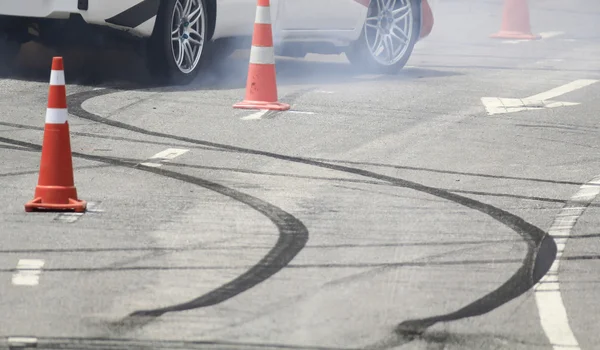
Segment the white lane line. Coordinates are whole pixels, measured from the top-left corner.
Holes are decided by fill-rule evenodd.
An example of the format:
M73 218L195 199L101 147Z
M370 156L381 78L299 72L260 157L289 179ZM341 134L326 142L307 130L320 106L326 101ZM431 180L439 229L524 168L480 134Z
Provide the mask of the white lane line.
M85 214L85 213L66 212L68 213L62 213L57 215L53 220L64 223L74 223ZM97 208L99 203L93 202L88 202L86 212L87 213L101 213L105 211Z
M543 39L547 39L563 35L565 34L565 32L559 31L552 31L548 32L542 32L539 34L542 38Z
M247 116L240 118L243 120L259 120L269 111L267 110L262 110L260 111Z
M334 91L319 90L315 90L314 93L330 94L334 94L336 92Z
M562 59L548 59L544 60L541 60L536 62L536 64L541 65L546 65L554 63L559 63L565 61Z
M560 36L565 34L565 32L557 31L551 31L549 32L543 32L539 33L539 36L543 39L549 39L555 37ZM507 44L517 44L525 42L532 42L537 40L522 40L518 39L516 40L506 40L502 41L502 43Z
M167 162L188 152L188 149L180 149L170 148L156 154L148 159L150 161L141 163L139 164L148 167L161 167L163 162Z
M554 237L557 247L557 256L549 271L534 288L536 302L542 327L554 350L580 350L577 340L570 327L567 312L560 293L559 276L559 268L566 244L574 226L579 218L600 193L600 175L580 187L577 193L573 195L557 216L547 234Z
M286 112L297 114L302 114L313 115L317 113L312 112L302 111L298 111L290 110Z
M7 340L8 345L12 348L33 348L37 346L38 340L37 338L33 337L8 337Z
M12 278L12 284L15 285L34 286L39 284L39 277L41 273L41 269L44 265L44 261L37 259L20 259L16 267L17 271Z
M355 79L366 80L375 80L384 77L384 75L382 74L363 74L355 77Z
M598 80L586 79L580 79L572 82L539 94L528 97L527 100L536 100L543 101L551 99L582 88L593 84L599 81Z
M271 119L275 116L281 113L286 113L303 114L312 115L317 114L313 112L303 111L290 110L281 112L277 111L262 110L259 112L257 112L247 116L240 118L243 120L262 120L263 118L267 119Z

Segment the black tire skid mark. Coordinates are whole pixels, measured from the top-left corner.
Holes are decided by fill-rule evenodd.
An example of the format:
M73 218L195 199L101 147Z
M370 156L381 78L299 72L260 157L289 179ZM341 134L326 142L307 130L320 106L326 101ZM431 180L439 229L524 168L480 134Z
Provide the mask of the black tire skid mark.
M247 205L261 213L271 220L279 230L279 236L277 242L265 256L255 265L243 274L223 285L195 299L179 304L151 310L140 310L131 314L131 317L139 316L158 317L167 312L180 311L209 306L217 304L229 299L263 282L278 272L291 262L307 243L309 234L308 230L300 220L282 209L260 199L225 186L199 178L184 174L159 168L138 166L138 164L115 159L81 153L73 152L73 156L84 159L124 167L131 168L178 180L205 188L231 198ZM0 137L1 142L40 151L42 146L22 141Z
M171 143L161 142L157 142L146 140L140 140L129 138L116 136L104 135L83 132L71 131L70 135L86 137L99 139L121 141L136 143L148 144L155 145L163 145L172 147L175 146L180 146L178 145L174 145ZM43 131L44 127L33 126L21 124L0 121L0 126L6 126L24 130L28 130ZM208 147L200 146L195 146L194 148L206 150L214 150L216 149ZM0 148L6 148L4 147L0 145Z
M107 120L87 111L82 108L82 103L87 99L112 93L118 90L105 89L78 93L70 96L73 105L70 109L70 113L81 118L144 134L232 151L248 154L264 156L279 160L299 163L385 181L395 186L407 188L451 201L487 215L508 227L520 235L527 244L527 253L520 268L503 284L495 290L454 312L420 319L405 320L399 324L396 330L400 335L411 336L424 332L426 329L439 322L455 321L464 318L483 315L507 303L528 291L547 273L556 257L556 244L553 238L538 227L511 213L488 204L466 197L436 188L406 180L376 173L362 169L334 164L293 156L288 156L270 152L251 149L152 131L113 120Z

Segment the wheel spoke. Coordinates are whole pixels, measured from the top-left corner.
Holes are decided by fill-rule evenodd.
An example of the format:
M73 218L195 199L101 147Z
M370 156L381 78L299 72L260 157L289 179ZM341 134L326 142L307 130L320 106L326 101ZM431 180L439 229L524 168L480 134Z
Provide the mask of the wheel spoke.
M190 67L192 66L194 62L193 57L193 50L190 43L187 41L185 41L183 47L184 45L184 49L186 60L189 64L189 68Z
M392 36L386 35L384 38L383 43L384 47L390 61L393 60L393 56L394 52L393 43L391 37Z
M201 45L204 44L204 38L196 31L190 31L190 36L188 40L193 43L199 46L203 46Z
M407 17L411 12L411 8L409 4L399 8L392 11L392 14L394 18L394 23L397 23L401 21Z
M383 37L379 31L377 31L376 37L373 45L371 48L372 53L373 51L374 56L379 56L384 50Z
M177 66L181 67L184 57L184 53L183 46L181 41L178 41L177 48L178 48L177 52L178 52L177 56L176 61Z
M194 0L184 0L185 2L185 4L182 15L183 18L188 18L189 15L193 4Z
M380 13L385 9L385 5L384 1L386 0L376 0L377 7L378 9L378 13Z
M203 10L201 5L199 5L197 9L192 12L188 17L188 20L191 26L195 25L203 15Z
M182 0L178 0L175 5L174 12L175 12L174 17L175 18L179 19L183 18L183 13L182 13L184 9L183 5L181 2ZM186 0L183 0L184 1Z
M403 29L394 24L392 28L391 34L395 36L397 38L402 41L404 45L406 45L410 39L409 38ZM400 33L399 35L394 31L398 31Z
M197 45L202 45L202 44L204 40L203 36L195 30L191 29L189 32L189 41Z
M385 8L390 10L394 8L396 4L396 0L388 0Z

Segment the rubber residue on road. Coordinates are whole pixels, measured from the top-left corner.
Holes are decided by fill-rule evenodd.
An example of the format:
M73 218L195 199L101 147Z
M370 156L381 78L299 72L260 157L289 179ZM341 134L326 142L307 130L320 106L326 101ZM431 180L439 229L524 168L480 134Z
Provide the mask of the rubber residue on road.
M400 342L406 342L423 333L426 329L439 322L444 322L482 315L493 310L518 297L533 287L546 273L549 269L556 256L556 245L552 237L539 228L527 222L523 219L513 214L488 204L443 190L409 181L376 173L362 169L327 163L299 157L294 157L263 151L250 149L151 131L131 125L112 120L105 119L86 111L81 106L88 99L120 91L111 89L104 89L82 92L69 96L71 103L70 113L81 118L147 135L171 139L198 145L202 145L240 153L259 155L281 160L305 164L385 181L394 186L408 188L442 198L483 213L510 228L521 236L527 244L528 250L521 267L513 274L511 278L495 290L454 312L420 319L406 320L400 323L396 329ZM194 304L185 303L169 308L159 309L158 314L169 311L181 310L181 305L193 306ZM171 174L174 178L188 177L187 175L161 170L154 170L159 172ZM0 142L15 143L8 139L0 138ZM103 162L100 157L92 157ZM149 313L141 311L142 316ZM140 315L139 311L131 315ZM74 156L87 156L79 154ZM222 301L227 299L217 298Z

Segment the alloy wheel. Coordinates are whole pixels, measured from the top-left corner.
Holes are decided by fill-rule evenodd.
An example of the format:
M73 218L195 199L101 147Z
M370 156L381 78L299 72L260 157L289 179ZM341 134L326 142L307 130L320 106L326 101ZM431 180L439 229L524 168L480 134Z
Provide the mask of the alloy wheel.
M202 0L176 0L171 23L171 43L173 58L176 65L182 73L188 74L196 68L201 57L205 42L206 28L206 15Z
M371 4L365 26L365 37L370 53L377 62L383 65L389 66L393 65L402 59L409 48L413 33L413 9L411 0L373 0Z

